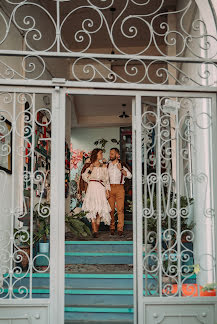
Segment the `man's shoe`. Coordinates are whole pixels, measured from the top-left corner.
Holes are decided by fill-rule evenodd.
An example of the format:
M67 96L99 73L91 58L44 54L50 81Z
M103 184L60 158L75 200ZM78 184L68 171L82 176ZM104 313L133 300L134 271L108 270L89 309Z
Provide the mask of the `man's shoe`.
M118 231L118 235L121 236L123 235L123 231Z
M115 230L113 228L111 231L110 229L110 234L113 235L115 234Z
M94 238L98 238L99 237L99 233L97 232L93 232L93 236Z

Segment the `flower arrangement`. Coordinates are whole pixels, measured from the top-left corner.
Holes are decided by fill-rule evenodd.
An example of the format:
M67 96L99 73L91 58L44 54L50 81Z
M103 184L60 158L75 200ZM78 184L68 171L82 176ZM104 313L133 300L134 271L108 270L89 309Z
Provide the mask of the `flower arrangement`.
M83 163L86 158L90 157L91 151L87 152L83 151L81 151L78 149L72 149L71 147L71 154L70 165L70 169L78 169L78 165L80 161L81 162Z

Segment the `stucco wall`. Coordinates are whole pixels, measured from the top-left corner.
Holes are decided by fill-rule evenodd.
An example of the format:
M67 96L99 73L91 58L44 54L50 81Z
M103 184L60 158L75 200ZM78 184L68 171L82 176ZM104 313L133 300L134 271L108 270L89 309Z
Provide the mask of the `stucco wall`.
M111 142L113 138L118 140L119 142L120 136L120 128L118 127L106 127L104 128L76 128L72 129L71 136L72 149L78 149L82 151L86 151L86 152L90 151L97 146L94 146L94 142L99 139L103 138L109 141L106 145L105 149L106 149L104 156L107 160L109 156L109 152L110 148L118 146ZM99 148L101 146L99 145L98 145Z

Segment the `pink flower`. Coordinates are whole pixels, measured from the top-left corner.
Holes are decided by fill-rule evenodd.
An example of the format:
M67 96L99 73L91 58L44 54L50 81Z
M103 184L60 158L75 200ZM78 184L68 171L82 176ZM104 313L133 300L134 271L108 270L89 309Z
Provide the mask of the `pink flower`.
M75 149L71 151L71 162L70 160L71 169L75 168L76 169L78 168L78 164L81 160L82 162L83 156L83 151L77 150L79 149Z

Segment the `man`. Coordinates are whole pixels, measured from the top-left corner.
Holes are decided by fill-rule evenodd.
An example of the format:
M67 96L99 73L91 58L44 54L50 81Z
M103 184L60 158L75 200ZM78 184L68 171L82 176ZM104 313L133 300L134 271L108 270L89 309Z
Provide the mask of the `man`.
M125 178L131 179L132 175L128 168L120 162L120 151L116 148L112 148L110 151L110 161L108 165L109 178L111 187L110 196L108 201L112 210L111 213L111 217L110 232L113 236L115 232L115 220L114 216L115 210L115 202L117 206L118 218L118 224L117 228L119 237L123 234L124 220L124 211L125 191L124 186Z

